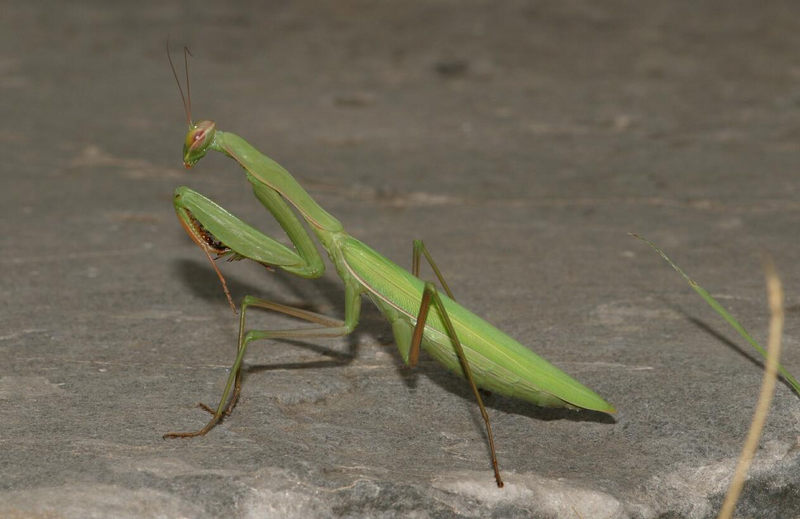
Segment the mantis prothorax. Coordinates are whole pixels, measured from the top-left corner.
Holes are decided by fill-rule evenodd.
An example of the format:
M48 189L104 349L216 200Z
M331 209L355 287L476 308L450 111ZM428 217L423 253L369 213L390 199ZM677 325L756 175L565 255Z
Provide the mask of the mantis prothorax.
M239 321L238 351L217 408L199 405L214 416L198 431L167 433L164 438L191 437L205 434L234 409L241 392L241 364L248 346L253 341L272 339L299 339L343 336L352 332L358 323L362 295L366 295L389 321L403 361L410 366L416 365L421 347L448 369L467 380L478 403L485 425L497 486L502 487L490 421L478 388L529 401L540 406L582 408L613 414L616 410L598 395L456 302L442 275L422 241L413 241L412 270L408 272L347 233L340 222L317 204L288 171L235 134L218 130L211 120L193 122L187 72L187 99L181 93L189 127L183 147L183 161L186 168L191 168L210 151L220 152L237 162L243 169L256 197L280 224L293 244L287 247L258 231L208 198L186 187L176 188L174 204L179 220L191 238L205 253L221 281L230 305L236 310L222 276L211 255L244 258L309 279L321 277L325 266L303 220L326 252L344 286L344 321L301 309L290 307L247 295L242 300ZM249 330L245 319L251 308L261 308L289 315L314 324L303 328L278 330ZM441 294L435 285L419 278L421 256L427 260L447 295ZM170 58L173 73L180 89L180 83Z

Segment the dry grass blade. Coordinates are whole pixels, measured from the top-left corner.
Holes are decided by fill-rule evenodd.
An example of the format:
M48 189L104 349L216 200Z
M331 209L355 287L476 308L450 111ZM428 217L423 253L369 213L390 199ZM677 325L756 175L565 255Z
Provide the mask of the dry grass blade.
M781 338L784 318L783 303L783 293L780 280L771 261L767 261L765 265L770 313L771 314L766 365L758 402L747 438L743 447L733 478L717 519L731 519L760 438L774 393L776 383L781 344Z

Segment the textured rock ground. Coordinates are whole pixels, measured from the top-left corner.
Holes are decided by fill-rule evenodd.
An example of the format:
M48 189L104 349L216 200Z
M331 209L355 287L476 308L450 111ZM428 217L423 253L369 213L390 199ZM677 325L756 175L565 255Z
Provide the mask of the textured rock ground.
M800 176L800 16L794 2L556 2L301 2L229 6L201 0L177 5L165 2L5 3L0 23L1 174L2 314L0 321L0 515L7 517L464 517L703 518L715 515L748 427L761 376L761 363L661 260L625 233L637 230L659 243L763 339L767 318L759 252L772 252L788 291L784 363L798 373ZM615 403L618 416L548 410L496 396L488 400L507 488L493 488L484 433L468 387L424 356L418 370L403 369L386 322L366 303L358 333L344 340L254 346L248 356L244 395L233 416L206 437L190 441L163 441L165 431L199 427L207 417L192 405L217 400L233 355L236 325L214 274L175 220L170 199L176 185L191 185L272 234L278 231L232 163L216 155L188 173L180 166L184 114L164 56L165 37L191 46L194 114L238 133L290 169L350 232L401 264L409 264L412 238L426 239L460 301ZM800 507L798 439L800 400L781 383L740 508L741 517L794 517ZM241 263L223 266L236 299L249 293L341 315L343 291L333 275L314 283ZM253 321L262 327L287 324L269 314Z

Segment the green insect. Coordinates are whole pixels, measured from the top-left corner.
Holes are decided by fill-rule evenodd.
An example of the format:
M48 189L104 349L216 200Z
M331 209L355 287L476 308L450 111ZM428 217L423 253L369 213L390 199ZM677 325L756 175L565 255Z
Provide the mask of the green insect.
M193 241L203 250L217 274L230 304L235 307L222 275L216 266L212 255L247 259L310 279L321 277L325 267L311 236L290 206L294 207L327 253L344 285L345 316L343 321L298 308L289 307L248 295L244 297L241 306L237 355L217 408L199 405L214 416L198 431L167 433L164 438L203 436L233 410L241 391L241 364L248 346L253 341L269 339L299 339L343 336L352 332L358 323L362 295L366 295L389 321L403 361L410 366L416 365L421 347L453 373L466 378L478 403L486 428L496 483L501 488L503 484L498 465L491 425L478 388L525 400L541 406L577 408L613 413L615 409L598 395L456 302L434 261L422 241L414 241L411 273L397 265L347 233L340 222L319 206L286 170L235 134L218 130L212 120L192 122L187 70L187 95L185 99L171 59L170 64L181 93L189 127L183 149L183 161L186 168L194 166L209 150L219 152L236 161L244 170L256 197L281 225L295 248L287 247L256 230L208 198L186 187L180 187L175 191L174 204L179 220ZM275 311L310 322L314 326L284 330L248 330L245 319L251 306ZM441 294L434 284L418 278L421 255L428 261L447 295Z

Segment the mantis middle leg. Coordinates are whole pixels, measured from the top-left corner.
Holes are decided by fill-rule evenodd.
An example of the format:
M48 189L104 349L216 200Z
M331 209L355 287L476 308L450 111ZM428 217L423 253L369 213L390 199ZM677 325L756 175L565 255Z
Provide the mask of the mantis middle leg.
M350 334L357 324L360 313L360 292L357 286L348 284L345 289L345 321L332 318L313 312L272 302L251 296L245 296L241 305L238 346L236 359L233 364L217 408L213 410L204 404L198 405L213 415L209 422L200 430L188 432L172 432L165 434L164 438L192 437L204 435L218 423L224 415L228 415L235 406L241 391L241 365L248 345L251 341L270 339L299 339L342 336ZM251 307L255 307L275 311L317 324L317 326L282 330L246 330L246 314Z

